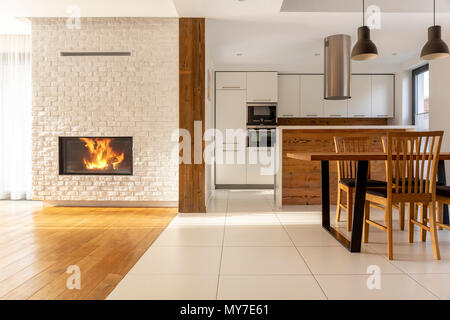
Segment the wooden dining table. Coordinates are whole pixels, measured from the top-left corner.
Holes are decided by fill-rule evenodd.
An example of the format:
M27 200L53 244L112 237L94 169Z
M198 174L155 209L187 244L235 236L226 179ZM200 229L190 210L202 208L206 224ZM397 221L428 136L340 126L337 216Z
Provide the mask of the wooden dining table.
M321 161L321 167L322 203L322 226L338 241L351 252L361 252L361 247L365 204L366 198L366 190L368 175L369 161L387 161L387 154L382 153L301 153L288 152L287 157L293 159L304 161ZM354 202L354 214L351 239L348 239L335 228L330 225L330 178L329 161L357 161L356 184ZM440 153L437 182L446 185L446 181L445 160L450 160L450 153ZM448 206L444 206L444 223L449 225L449 215ZM406 156L408 161L411 158Z

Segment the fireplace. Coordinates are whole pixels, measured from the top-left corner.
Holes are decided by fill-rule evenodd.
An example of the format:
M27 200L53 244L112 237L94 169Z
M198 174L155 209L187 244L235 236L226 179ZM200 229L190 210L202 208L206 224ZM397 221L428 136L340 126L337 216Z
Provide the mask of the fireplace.
M59 175L133 175L133 142L132 137L59 137Z

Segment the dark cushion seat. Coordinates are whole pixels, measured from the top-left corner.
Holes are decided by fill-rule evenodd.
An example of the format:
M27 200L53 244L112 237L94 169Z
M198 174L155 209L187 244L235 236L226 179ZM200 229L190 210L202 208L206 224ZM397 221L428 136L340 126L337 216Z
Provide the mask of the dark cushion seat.
M369 179L367 183L367 187L383 187L387 186L387 183L385 181L371 180ZM349 178L347 179L342 179L338 182L348 187L356 188L356 179Z
M382 197L387 198L388 191L387 188L369 188L368 190L367 188L367 193L373 195ZM446 197L450 197L450 187L448 186L437 186L436 190L436 194L442 196Z
M450 198L450 186L438 186L436 190L437 195Z
M387 186L382 188L371 188L367 189L366 193L381 197L387 198L388 192Z

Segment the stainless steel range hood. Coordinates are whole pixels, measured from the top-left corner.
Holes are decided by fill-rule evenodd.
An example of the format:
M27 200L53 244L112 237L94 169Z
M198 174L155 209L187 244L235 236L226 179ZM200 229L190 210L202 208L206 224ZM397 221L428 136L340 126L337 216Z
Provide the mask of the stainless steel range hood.
M325 51L324 55L325 59L324 64L324 98L328 100L343 100L351 98L350 88L351 76L351 37L348 35L339 34L337 35L333 35L325 38Z

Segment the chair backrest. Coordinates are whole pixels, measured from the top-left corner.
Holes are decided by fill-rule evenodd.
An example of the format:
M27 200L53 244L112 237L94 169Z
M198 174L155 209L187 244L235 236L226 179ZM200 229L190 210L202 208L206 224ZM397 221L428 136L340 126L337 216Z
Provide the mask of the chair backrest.
M348 137L334 136L335 149L336 153L359 153L370 152L371 146L371 138L367 137ZM339 180L344 179L352 178L352 179L356 178L357 166L357 161L344 160L346 161L337 161L338 174ZM370 174L370 168L369 171Z
M421 195L435 195L437 172L439 157L442 141L443 131L428 131L426 132L388 132L387 139L387 168L388 194Z

